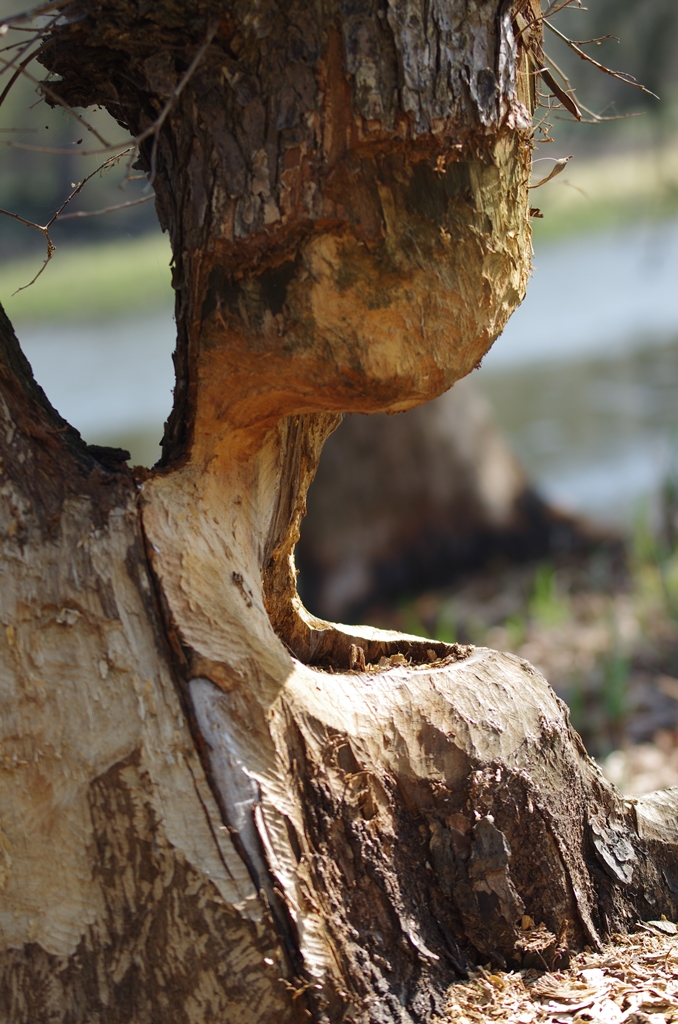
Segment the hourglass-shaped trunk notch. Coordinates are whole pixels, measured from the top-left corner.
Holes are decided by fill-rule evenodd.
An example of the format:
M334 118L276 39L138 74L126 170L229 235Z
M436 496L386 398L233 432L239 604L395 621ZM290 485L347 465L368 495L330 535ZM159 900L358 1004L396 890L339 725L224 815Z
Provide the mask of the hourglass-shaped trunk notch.
M524 294L530 263L528 188L533 77L530 49L540 25L533 0L237 0L141 3L124 0L74 0L53 25L41 60L59 78L50 86L75 107L101 103L141 141L140 164L152 177L161 224L171 237L177 326L175 399L158 468L131 476L79 442L34 386L8 324L2 319L3 566L3 732L8 780L2 795L0 990L12 1020L99 1021L428 1021L443 1010L446 986L477 962L558 966L575 949L638 917L678 913L674 797L670 792L630 805L603 779L570 727L566 710L532 666L507 655L320 621L307 614L296 596L293 548L322 443L344 412L398 412L437 396L476 366Z

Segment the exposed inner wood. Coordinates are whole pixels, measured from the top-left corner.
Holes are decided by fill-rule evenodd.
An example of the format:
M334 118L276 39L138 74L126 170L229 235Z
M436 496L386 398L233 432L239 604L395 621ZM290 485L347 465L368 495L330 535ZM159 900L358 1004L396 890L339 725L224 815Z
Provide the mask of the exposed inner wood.
M193 738L145 556L136 492L129 471L100 462L62 421L34 383L4 313L0 310L0 565L0 661L0 1003L3 1019L14 1024L43 1020L185 1020L200 1007L235 1021L304 1020L304 1012L280 982L282 976L293 986L296 969L224 823Z

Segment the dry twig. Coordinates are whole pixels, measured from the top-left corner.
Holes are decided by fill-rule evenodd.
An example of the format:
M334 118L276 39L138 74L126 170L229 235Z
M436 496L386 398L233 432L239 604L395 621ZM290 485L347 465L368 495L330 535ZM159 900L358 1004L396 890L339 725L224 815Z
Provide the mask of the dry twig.
M678 1020L678 941L673 924L661 921L647 924L645 929L631 936L618 935L599 953L585 952L576 957L570 970L547 974L532 969L509 973L494 971L488 966L477 970L468 981L455 984L449 989L445 1016L433 1024L489 1024L492 1020L508 1024L641 1024L675 1024Z
M0 24L0 34L4 34L10 27L12 28L25 22L31 21L58 8L60 16L65 8L72 4L75 0L51 0L51 2L40 4L35 7L28 10L9 17L4 22Z
M47 247L47 254L43 264L31 281L17 289L13 295L33 285L41 275L52 258L56 248L48 231L59 218L67 206L80 192L88 181L98 173L104 170L127 154L128 150L108 158L104 163L75 186L72 191L46 225L41 225L36 222L30 221L10 211L0 209L0 213L25 225L36 229L44 235Z
M579 55L581 59L590 63L602 72L639 90L648 95L658 99L655 93L648 89L640 83L631 75L627 73L615 71L609 68L597 61L584 51L573 41L558 29L548 20L544 19L545 26L559 38L571 49Z
M59 220L73 219L89 217L102 215L122 209L139 205L155 199L155 193L150 194L137 199L92 211L79 211L63 214L58 217Z

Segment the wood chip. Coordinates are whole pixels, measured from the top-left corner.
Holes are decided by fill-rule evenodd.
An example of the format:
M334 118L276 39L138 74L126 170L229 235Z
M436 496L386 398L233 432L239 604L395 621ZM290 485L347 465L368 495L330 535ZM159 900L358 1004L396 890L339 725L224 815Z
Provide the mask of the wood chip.
M599 953L583 953L574 958L569 970L547 974L533 969L503 973L489 967L480 968L466 981L455 983L448 991L445 1017L433 1020L432 1024L487 1024L492 1021L501 1021L507 1024L678 1024L678 931L674 922L645 922L645 928L632 935L618 935Z

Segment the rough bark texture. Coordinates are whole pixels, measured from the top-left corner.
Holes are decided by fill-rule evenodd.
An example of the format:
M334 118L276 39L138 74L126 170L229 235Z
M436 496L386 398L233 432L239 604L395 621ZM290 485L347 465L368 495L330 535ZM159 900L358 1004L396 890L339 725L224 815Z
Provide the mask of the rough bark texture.
M164 468L133 480L111 452L90 451L45 403L1 320L2 569L2 859L0 993L8 1022L133 1022L430 1021L449 982L475 961L560 963L568 951L641 914L676 914L675 793L628 804L604 781L570 729L564 707L530 666L508 656L321 622L307 615L296 598L292 554L307 489L325 438L343 411L398 410L440 394L481 357L523 293L529 265L527 198L529 77L507 2L348 1L191 3L82 0L69 6L43 59L62 76L58 89L75 104L103 103L136 132L150 125L206 41L201 61L141 158L152 173L174 251L178 330L176 406L166 434ZM528 934L519 930L523 911L543 927Z

